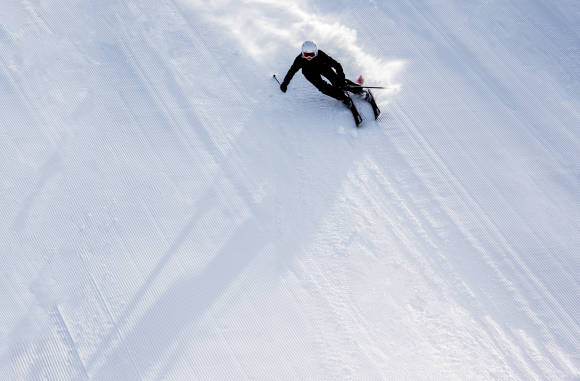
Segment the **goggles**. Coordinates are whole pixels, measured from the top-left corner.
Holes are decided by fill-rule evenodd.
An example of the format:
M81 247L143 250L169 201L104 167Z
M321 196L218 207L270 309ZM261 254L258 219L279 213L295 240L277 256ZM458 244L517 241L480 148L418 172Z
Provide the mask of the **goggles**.
M314 58L316 55L316 53L314 52L303 52L302 54L304 58Z

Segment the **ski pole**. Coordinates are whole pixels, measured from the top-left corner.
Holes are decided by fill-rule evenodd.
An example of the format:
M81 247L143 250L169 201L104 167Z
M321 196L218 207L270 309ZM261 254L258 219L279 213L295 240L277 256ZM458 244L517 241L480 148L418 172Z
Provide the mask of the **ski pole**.
M349 89L358 89L362 88L375 89L387 89L386 87L372 86L344 86L344 88Z
M273 78L277 81L280 86L281 84L276 75L277 74L273 74Z

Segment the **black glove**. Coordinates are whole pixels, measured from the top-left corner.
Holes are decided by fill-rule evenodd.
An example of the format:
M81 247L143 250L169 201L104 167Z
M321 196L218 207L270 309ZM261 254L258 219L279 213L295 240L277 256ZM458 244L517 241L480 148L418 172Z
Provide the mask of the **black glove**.
M284 82L282 83L281 83L280 87L281 91L285 93L287 90L287 86L289 85L285 82Z

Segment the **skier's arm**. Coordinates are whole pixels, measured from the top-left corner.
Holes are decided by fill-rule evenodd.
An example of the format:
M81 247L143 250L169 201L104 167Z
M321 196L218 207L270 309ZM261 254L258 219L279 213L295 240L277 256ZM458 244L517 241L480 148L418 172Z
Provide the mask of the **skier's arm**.
M323 52L319 51L319 54L324 54L330 65L336 72L338 76L341 80L340 82L343 83L345 80L345 75L342 67L340 63L328 55Z
M301 59L300 55L298 56L297 56L286 75L280 87L283 92L286 92L287 87L293 77L301 67Z

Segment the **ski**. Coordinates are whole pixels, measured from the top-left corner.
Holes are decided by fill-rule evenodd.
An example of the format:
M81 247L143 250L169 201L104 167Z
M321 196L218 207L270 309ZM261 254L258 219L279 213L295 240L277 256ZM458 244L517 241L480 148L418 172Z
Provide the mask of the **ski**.
M380 116L381 112L375 101L374 96L371 91L367 89L366 91L367 95L366 94L365 98L370 104L373 110L375 121Z
M354 105L354 101L351 109L352 114L357 128L362 124L363 120L360 114Z
M363 120L355 105L355 104L350 97L349 95L348 97L348 102L344 104L349 108L352 114L357 128L362 124Z

